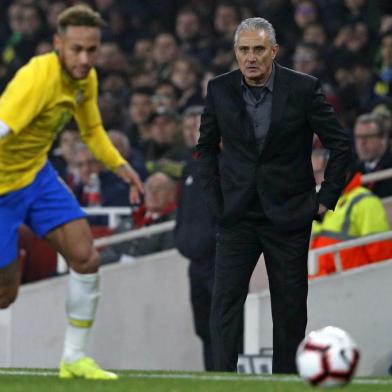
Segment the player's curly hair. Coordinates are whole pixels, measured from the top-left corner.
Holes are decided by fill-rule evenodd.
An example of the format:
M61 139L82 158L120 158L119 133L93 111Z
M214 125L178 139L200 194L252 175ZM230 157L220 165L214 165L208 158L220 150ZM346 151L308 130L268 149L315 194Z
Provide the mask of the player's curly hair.
M63 34L68 26L82 26L102 28L102 27L106 26L106 22L102 18L100 14L91 8L86 5L79 4L66 9L58 16L57 23L57 30L58 34Z

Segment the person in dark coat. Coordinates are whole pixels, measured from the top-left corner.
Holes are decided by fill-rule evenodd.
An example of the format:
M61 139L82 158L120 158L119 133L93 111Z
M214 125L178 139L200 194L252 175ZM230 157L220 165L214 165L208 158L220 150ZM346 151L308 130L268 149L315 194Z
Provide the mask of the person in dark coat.
M203 356L205 370L209 371L213 370L210 330L209 326L214 275L216 235L216 222L201 196L202 191L198 174L198 163L190 153L189 158L184 168L181 184L181 191L178 204L175 232L175 243L180 253L190 261L188 273L189 275L191 302L193 312L195 332L201 339L203 346ZM201 107L189 107L184 113L182 122L184 141L186 145L190 150L196 145L199 133Z
M296 373L295 356L298 345L304 338L307 321L307 257L311 228L313 219L334 208L344 186L351 154L351 140L349 134L341 127L331 106L327 103L317 78L285 68L275 61L278 50L273 26L264 18L249 18L240 23L234 36L234 49L239 68L212 79L208 85L205 109L201 117L200 136L197 147L202 191L211 210L218 220L214 289L212 298L211 329L214 363L214 371L236 371L242 340L244 303L247 295L250 278L261 253L264 253L270 288L273 325L273 373ZM312 142L314 133L318 135L323 145L330 153L325 179L317 194L311 163Z
M359 116L356 121L354 129L355 151L358 158L358 169L361 173L366 174L387 169L392 168L392 153L390 149L390 145L388 131L385 127L379 114L375 113L370 113ZM381 198L392 196L392 178L388 178L384 180L365 184L372 192Z

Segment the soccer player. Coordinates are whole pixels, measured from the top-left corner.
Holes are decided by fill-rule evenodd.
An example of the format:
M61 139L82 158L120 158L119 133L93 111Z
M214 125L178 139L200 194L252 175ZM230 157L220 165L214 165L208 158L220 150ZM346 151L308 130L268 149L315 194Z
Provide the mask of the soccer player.
M85 357L85 349L100 294L98 273L99 257L93 246L92 236L83 211L69 191L60 180L47 158L47 154L57 135L70 118L74 117L79 127L82 138L96 157L130 185L130 203L138 203L143 189L139 177L113 146L105 133L97 105L97 75L93 67L100 44L100 29L104 24L99 14L86 6L78 5L67 9L58 17L58 29L54 39L55 52L35 57L18 71L6 88L0 99L0 308L6 308L16 299L20 278L20 264L21 254L17 253L18 228L24 221L40 236L46 239L65 259L70 267L69 288L67 295L67 307L68 323L59 374L60 378L116 379L118 375L101 369L91 358Z

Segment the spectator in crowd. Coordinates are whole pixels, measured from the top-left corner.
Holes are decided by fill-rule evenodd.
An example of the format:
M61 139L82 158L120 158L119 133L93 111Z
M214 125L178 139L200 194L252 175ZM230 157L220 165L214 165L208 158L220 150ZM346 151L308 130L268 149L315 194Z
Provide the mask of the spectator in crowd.
M365 59L357 59L350 68L350 72L352 73L352 81L354 90L353 92L356 98L356 105L358 114L361 114L365 112L375 104L378 100L374 93L375 76L368 64L368 61Z
M49 3L48 2L47 17L47 26L49 30L52 34L56 32L58 16L65 10L67 6L67 2L59 0L61 1L56 0Z
M76 144L81 142L80 134L76 129L72 128L67 128L59 134L59 139L58 146L52 150L50 156L50 160L56 170L67 185L72 189L79 180L78 170L77 169L74 160L74 151Z
M138 146L150 138L151 117L153 112L152 97L152 90L148 88L142 88L142 87L133 90L130 95L128 109L127 113L128 115L127 123L124 131L130 142L131 146Z
M340 28L334 39L333 51L334 61L338 62L345 58L350 57L356 59L365 59L371 56L370 38L367 25L361 21L355 21L357 22L344 25Z
M315 76L323 79L321 80L327 81L328 77L326 73L326 68L323 60L320 56L319 48L315 45L302 43L297 45L294 52L293 57L293 68L297 71Z
M216 69L210 68L206 70L201 81L201 92L203 99L204 101L205 99L207 94L207 90L208 82L219 73Z
M180 179L184 163L184 159L186 155L181 136L179 117L176 112L164 110L164 111L154 113L152 118L150 139L146 140L141 146L141 150L145 158L147 171L151 174L157 171L162 171L172 177Z
M175 87L180 91L181 95L178 101L178 108L180 112L190 106L203 104L203 99L201 95L200 88L201 68L199 63L194 59L187 57L179 57L173 63L170 78Z
M145 189L144 204L132 214L133 225L135 229L145 227L153 224L167 222L175 219L176 213L176 207L177 189L176 184L168 175L158 172L149 176L145 183ZM163 233L135 240L129 245L127 254L134 256L139 256L164 250L174 248L174 240L173 231L169 231Z
M140 151L135 147L131 147L128 139L124 133L118 130L109 130L108 135L112 143L116 147L123 158L128 161L138 174L143 182L147 177L147 173L144 161L144 157ZM114 202L111 206L115 206ZM103 203L107 206L108 204Z
M360 20L365 22L367 28L376 33L380 22L380 11L375 2L370 0L344 0L345 10L344 18L343 23L352 23Z
M129 186L112 173L103 167L93 156L87 146L82 143L77 143L73 148L73 161L78 170L78 177L79 181L73 186L73 191L82 206L101 206L105 207L124 206L130 206L129 197ZM127 137L119 131L115 130L109 130L108 136L121 155L134 169L142 180L146 179L147 173L144 164L144 159L139 151L130 147ZM106 219L94 219L89 223L100 224L105 224Z
M138 39L137 39L135 43L134 44L132 54L132 59L139 62L139 64L143 64L148 68L152 67L153 60L152 56L153 42L151 38L149 37L142 37Z
M221 41L227 43L231 43L233 35L235 31L241 16L239 9L235 4L228 1L220 1L217 5L214 14L214 19L213 21L215 33L217 33Z
M109 93L111 92L107 92L100 95L98 99L98 106L101 114L102 122L106 128L117 128L121 126L124 122L123 118L123 114L121 98L120 96Z
M381 98L386 97L392 97L392 29L385 32L381 37L381 66L378 74L379 80L375 86L375 93Z
M181 91L170 81L165 81L165 80L158 83L154 91L154 94L152 98L153 104L153 108L155 112L166 111L164 110L170 111L174 111L174 112L178 111L179 105L178 101L181 95Z
M120 72L113 72L108 75L104 78L102 78L101 87L101 95L105 95L108 94L114 96L121 106L122 112L124 107L127 103L129 98L129 90L128 85L125 74Z
M39 55L51 52L54 49L52 43L45 41L40 41L37 45L35 50L34 55Z
M15 3L10 9L10 17L13 22L10 27L15 29L10 37L3 50L3 57L7 63L12 63L16 66L26 63L34 54L36 45L47 37L46 26L44 23L43 14L39 6L33 3L29 4L21 4Z
M354 129L355 152L358 158L358 169L362 174L372 173L376 171L385 169L392 168L392 154L390 148L388 130L384 128L384 124L380 116L375 113L360 115L356 121ZM371 183L366 185L373 193L381 198L392 195L392 177L384 180Z
M102 168L101 164L93 155L85 144L81 142L78 143L73 146L73 161L78 171L78 176L79 180L72 189L81 206L92 207L102 205L101 187L100 185L99 174Z
M234 59L232 51L232 38L235 30L241 18L239 7L235 4L228 1L219 1L216 7L213 18L214 40L214 57L212 60L212 65L216 67L224 67L228 68Z
M129 67L125 54L116 42L106 42L102 44L100 50L99 55L97 59L97 68L103 76L105 76L112 72L126 72Z
M325 48L327 44L327 37L326 32L323 26L320 22L313 22L309 24L304 28L303 33L302 39L304 43L314 45L320 48L321 50Z
M178 45L175 38L171 33L164 32L157 35L154 40L152 54L153 59L158 77L160 79L168 79L172 60L176 58L179 52Z
M176 202L177 194L177 189L176 184L170 177L165 174L160 172L156 172L148 177L145 184L144 204L132 212L132 220L127 222L122 222L115 232L121 232L132 229L138 229L159 223L167 222L175 219L177 206ZM126 241L103 250L101 257L104 263L108 263L120 261L130 261L137 257L173 248L175 247L173 230L161 233Z
M295 2L294 19L297 27L300 31L302 35L306 27L313 23L318 22L319 18L319 13L317 5L315 1L309 0L304 0Z
M208 65L213 56L213 49L211 41L202 27L199 15L195 8L189 6L185 6L179 10L176 16L176 23L175 28L176 36L179 41L180 48L182 53L197 60L204 65Z
M361 185L361 174L353 167L352 172L343 193L338 201L334 212L328 210L320 222L313 222L312 237L310 248L314 249L373 234L389 231L390 227L384 207L379 197ZM330 253L319 256L317 263L317 271L311 277L321 276L333 273L340 269L345 270L388 259L392 257L392 240L376 241L369 244L346 249L339 252L341 265L337 268L335 261L336 255ZM312 163L318 186L322 183L328 158L326 150L319 151L315 150L312 155Z
M210 328L211 301L214 278L216 222L204 201L198 173L198 165L191 152L196 145L199 137L199 129L202 107L190 107L183 113L182 130L185 144L189 151L189 158L186 164L182 175L180 196L178 206L175 233L176 246L182 255L190 260L188 272L195 331L202 341L203 349L204 368L209 371L213 370Z
M378 115L383 123L383 127L387 132L389 136L389 139L391 142L392 138L392 100L390 99L385 99L379 102L373 107L372 112Z

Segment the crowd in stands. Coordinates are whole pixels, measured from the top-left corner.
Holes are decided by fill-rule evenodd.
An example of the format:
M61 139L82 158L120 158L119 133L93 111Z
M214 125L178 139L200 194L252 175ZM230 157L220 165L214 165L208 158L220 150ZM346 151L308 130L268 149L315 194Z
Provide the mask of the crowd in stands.
M103 30L103 42L97 63L99 81L99 106L104 124L113 143L147 183L156 173L178 184L195 141L188 141L193 113L199 113L205 99L207 82L214 76L236 68L233 49L233 34L239 22L246 17L260 16L269 20L275 27L280 48L277 59L280 64L319 77L328 101L334 108L343 126L352 131L360 172L365 173L392 167L390 144L392 136L392 2L384 0L161 0L96 0L84 1L102 14L108 24ZM33 56L53 50L52 39L58 14L68 6L77 2L69 0L5 0L0 2L0 93L18 68ZM71 121L59 136L57 144L51 153L51 160L64 180L73 191L83 206L129 206L127 186L111 173L104 170L79 139L75 124ZM392 179L368 186L377 196L384 197L392 195ZM314 148L323 148L316 139ZM147 206L142 206L141 215Z

